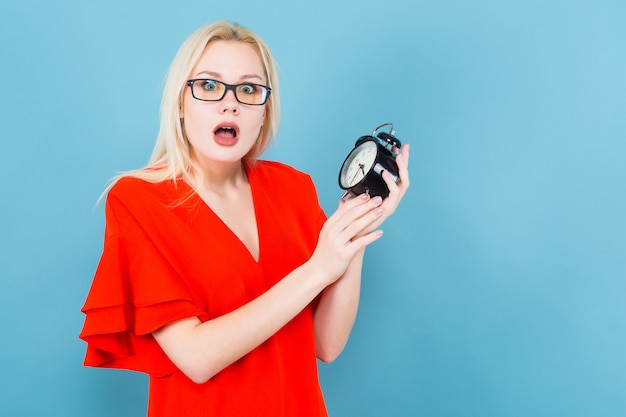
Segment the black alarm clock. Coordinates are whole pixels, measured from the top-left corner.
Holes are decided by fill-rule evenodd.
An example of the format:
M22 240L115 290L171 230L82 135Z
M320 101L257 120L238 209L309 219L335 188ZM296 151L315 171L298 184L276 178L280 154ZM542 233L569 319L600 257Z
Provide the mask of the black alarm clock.
M399 181L399 171L395 159L402 143L395 137L392 123L385 123L374 129L372 135L363 136L358 139L343 163L338 178L339 185L345 192L343 198L360 195L366 193L373 197L378 195L385 199L389 194L389 190L381 175L383 170L391 174L395 181ZM389 127L389 132L379 132L383 127Z

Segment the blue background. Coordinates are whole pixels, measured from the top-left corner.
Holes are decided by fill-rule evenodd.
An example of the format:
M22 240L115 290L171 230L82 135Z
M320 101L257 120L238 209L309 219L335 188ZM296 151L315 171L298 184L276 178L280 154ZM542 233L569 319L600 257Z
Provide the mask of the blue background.
M314 176L324 208L333 212L340 194L336 181L339 166L355 140L382 122L394 122L399 139L412 144L411 188L396 215L385 224L385 237L368 249L359 317L345 353L333 364L320 366L321 380L331 416L625 416L626 407L626 3L621 0L541 1L537 0L341 1L166 1L48 2L0 0L0 136L2 142L0 244L1 373L0 412L3 416L87 417L145 415L147 377L129 372L83 368L84 343L76 339L84 320L80 311L102 248L103 212L95 202L111 175L146 164L157 132L160 95L165 72L180 43L201 24L218 19L231 19L254 29L267 41L280 65L283 118L280 135L265 157L284 161Z

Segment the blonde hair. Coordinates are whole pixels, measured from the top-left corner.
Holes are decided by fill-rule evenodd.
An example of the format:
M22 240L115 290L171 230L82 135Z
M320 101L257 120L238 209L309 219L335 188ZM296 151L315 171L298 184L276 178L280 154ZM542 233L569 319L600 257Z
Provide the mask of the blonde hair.
M260 37L250 30L235 23L220 21L199 28L187 38L178 51L171 64L165 81L160 112L160 127L156 142L148 165L143 168L122 173L113 179L111 187L120 177L129 176L140 178L150 182L157 182L187 178L193 174L193 164L190 153L190 145L184 133L184 128L179 111L182 106L183 98L189 75L199 60L210 42L220 40L243 42L250 45L258 54L265 72L267 84L272 90L265 107L265 119L256 142L244 158L245 163L252 164L267 148L277 132L280 115L277 65L268 47Z

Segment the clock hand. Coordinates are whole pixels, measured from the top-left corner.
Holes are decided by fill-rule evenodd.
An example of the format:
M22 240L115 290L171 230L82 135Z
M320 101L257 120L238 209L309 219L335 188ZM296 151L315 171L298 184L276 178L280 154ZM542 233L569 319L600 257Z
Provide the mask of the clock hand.
M364 168L364 164L359 164L359 168L363 173L363 175L365 175ZM358 173L358 169L350 181L350 183L353 183Z

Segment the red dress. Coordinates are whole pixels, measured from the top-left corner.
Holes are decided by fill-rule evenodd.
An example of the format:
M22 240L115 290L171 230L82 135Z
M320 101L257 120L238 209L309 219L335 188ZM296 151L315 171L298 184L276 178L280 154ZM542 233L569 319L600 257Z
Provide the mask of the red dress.
M326 218L318 202L316 191L310 177L285 165L273 162L261 161L247 171L252 192L259 235L260 254L258 263L238 238L183 180L155 184L132 178L120 179L107 196L104 250L83 309L86 316L80 337L88 343L84 365L141 371L150 375L148 417L281 416L327 416L318 380L313 324L313 306L309 305L297 316L263 344L203 384L196 384L179 371L157 344L151 333L174 320L196 316L203 322L226 314L256 298L309 258L315 248L320 230Z

